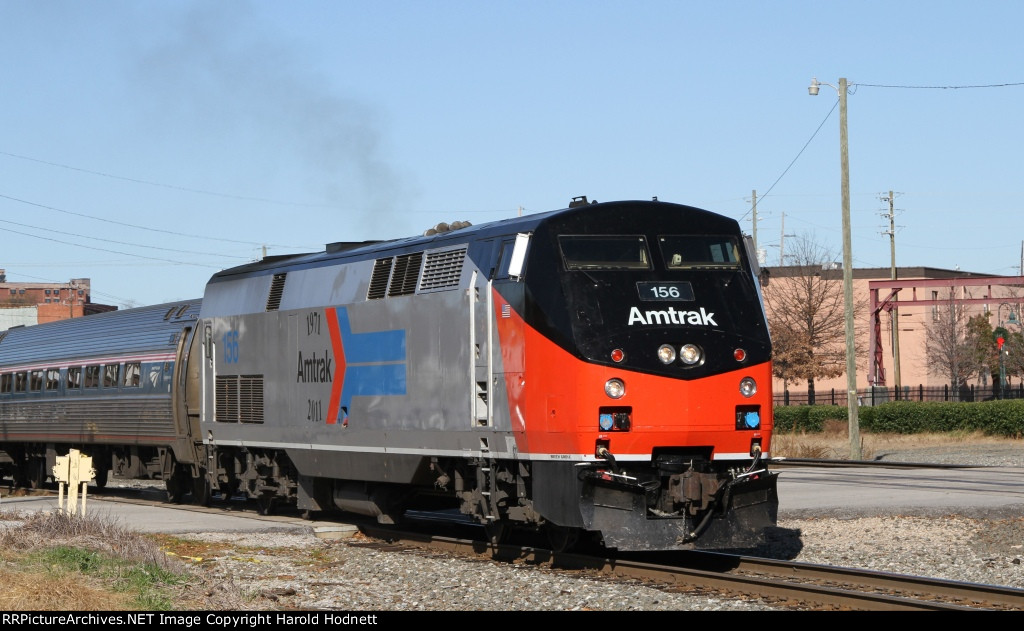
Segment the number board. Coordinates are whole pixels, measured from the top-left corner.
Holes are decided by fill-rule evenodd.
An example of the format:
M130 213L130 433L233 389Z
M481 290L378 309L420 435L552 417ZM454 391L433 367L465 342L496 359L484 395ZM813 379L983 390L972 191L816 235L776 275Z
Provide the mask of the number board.
M686 281L664 282L643 281L637 283L637 288L640 300L645 301L692 301L695 299L691 283Z

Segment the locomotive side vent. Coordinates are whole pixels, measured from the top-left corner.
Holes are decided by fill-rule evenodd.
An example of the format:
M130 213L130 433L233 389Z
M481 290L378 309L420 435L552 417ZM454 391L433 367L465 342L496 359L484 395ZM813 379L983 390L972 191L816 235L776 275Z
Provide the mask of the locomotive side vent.
M238 376L217 376L215 384L215 420L218 422L237 422L239 402L238 395Z
M266 306L266 312L278 310L281 301L287 273L274 274L268 296Z
M217 376L215 384L215 410L217 422L238 423L264 423L263 375L231 375L229 376Z
M240 401L239 420L243 423L264 423L263 375L241 375L239 382L239 397Z
M388 292L389 297L414 294L417 286L423 257L422 251L410 254L396 256Z
M458 287L467 248L463 248L452 250L431 252L427 253L419 288L420 292L454 288Z
M387 294L387 287L390 274L392 268L393 258L389 257L375 260L367 296L367 300L379 299L384 298Z

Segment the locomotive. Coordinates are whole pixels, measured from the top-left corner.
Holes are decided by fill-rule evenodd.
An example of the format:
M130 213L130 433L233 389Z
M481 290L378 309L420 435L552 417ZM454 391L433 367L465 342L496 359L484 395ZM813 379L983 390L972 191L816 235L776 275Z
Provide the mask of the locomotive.
M454 511L483 526L493 542L520 528L546 532L555 548L567 549L585 536L616 550L722 549L756 545L778 517L777 474L767 468L772 433L771 342L761 298L758 264L736 221L702 209L655 200L597 203L578 197L565 209L482 224L441 224L419 236L388 241L329 243L322 252L277 256L218 272L207 283L202 298L8 330L0 334L0 465L29 485L43 484L56 456L74 446L95 458L98 485L112 475L163 479L171 502L209 503L215 495L246 495L264 514L286 505L308 513L340 510L395 524L414 509Z

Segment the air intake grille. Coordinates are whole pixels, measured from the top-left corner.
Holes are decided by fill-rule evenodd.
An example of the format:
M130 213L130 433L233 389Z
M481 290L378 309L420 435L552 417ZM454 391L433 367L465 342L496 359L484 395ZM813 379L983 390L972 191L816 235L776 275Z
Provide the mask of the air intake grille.
M415 293L423 256L422 252L396 256L388 292L388 296L406 295Z
M426 291L450 288L458 286L466 253L466 247L461 249L435 252L428 253L426 259L420 284L420 291Z
M268 295L266 306L266 312L275 311L279 308L282 296L287 273L278 273L273 276L272 283Z
M215 386L215 417L217 422L242 423L264 423L263 375L234 375L232 376L217 376Z
M370 285L367 295L368 300L384 298L387 293L387 287L393 261L391 257L375 260L371 278Z

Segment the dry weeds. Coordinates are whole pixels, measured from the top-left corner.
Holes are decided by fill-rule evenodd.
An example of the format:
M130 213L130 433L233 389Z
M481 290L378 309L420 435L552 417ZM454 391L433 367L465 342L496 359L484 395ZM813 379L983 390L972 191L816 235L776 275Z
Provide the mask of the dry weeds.
M5 585L0 600L0 611L100 611L169 608L179 610L242 609L247 599L234 585L208 583L204 576L193 573L188 564L176 555L166 553L155 540L104 519L69 515L61 512L41 512L23 513L0 510L0 522L19 522L0 528L0 585ZM76 556L76 551L102 554L101 571L92 571L93 556Z
M977 445L996 444L1009 445L1020 445L1020 440L990 436L977 432L960 432L909 434L868 433L860 432L861 460L873 460L877 454L897 451L968 444ZM791 432L787 433L779 432L772 437L771 456L776 457L820 459L848 459L850 455L850 441L847 421L830 420L825 422L823 431L819 433Z

